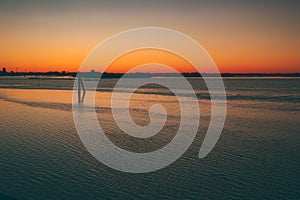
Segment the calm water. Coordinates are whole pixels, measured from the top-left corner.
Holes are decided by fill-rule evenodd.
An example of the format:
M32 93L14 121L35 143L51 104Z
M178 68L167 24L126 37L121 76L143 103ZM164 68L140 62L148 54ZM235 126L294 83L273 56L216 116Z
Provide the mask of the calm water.
M300 160L300 123L300 79L290 78L254 78L248 79L228 78L224 80L228 97L228 106L226 122L220 139L214 149L206 158L199 160L198 153L208 126L210 115L210 107L209 98L204 83L195 78L189 79L197 94L201 111L201 122L197 137L187 152L178 160L164 169L146 174L132 174L116 171L100 163L87 152L75 130L71 109L73 80L24 79L0 78L0 114L1 124L0 129L1 151L0 195L20 199L168 199L235 198L300 199L300 176L299 172ZM161 103L165 108L169 116L166 126L157 136L146 140L132 138L122 133L113 120L110 109L110 93L115 81L107 79L100 83L96 97L97 114L99 122L111 140L122 148L138 152L146 152L162 147L170 141L176 132L180 118L180 114L176 98L166 89L151 85L142 88L133 96L130 104L132 117L137 124L144 125L149 124L148 108L155 103ZM188 92L182 91L182 96L189 96ZM125 87L121 92L127 92Z

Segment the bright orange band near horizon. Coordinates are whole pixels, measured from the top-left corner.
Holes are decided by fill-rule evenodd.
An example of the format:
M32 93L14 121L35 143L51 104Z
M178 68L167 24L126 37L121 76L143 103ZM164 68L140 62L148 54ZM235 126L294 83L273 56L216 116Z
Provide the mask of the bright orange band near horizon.
M31 48L25 49L26 45L17 47L10 45L10 40L6 40L3 44L5 51L1 52L0 57L0 68L6 67L7 71L30 72L65 71L74 72L78 71L85 58L94 47L96 43L89 43L78 47L79 44L66 42L67 44L62 46L57 44L49 44L45 42L31 44ZM270 52L265 49L253 46L252 49L241 47L232 47L223 40L218 45L208 44L204 46L216 64L221 73L300 73L300 61L297 50L292 49L287 51L279 47ZM118 59L113 63L114 67L109 69L111 72L120 73L124 72L130 66L135 66L147 63L159 63L172 66L181 72L191 72L195 71L188 62L184 61L177 56L162 51L145 50L127 54ZM149 72L161 72L150 69Z
M173 68L179 72L196 72L195 68L186 60L179 56L165 51L149 49L130 52L118 58L107 68L107 72L116 73L125 73L133 67L149 63L157 63L173 67ZM61 55L48 61L47 57L41 55L34 60L26 61L26 57L31 58L27 53L15 60L28 64L23 65L18 62L13 62L16 64L9 65L10 62L1 62L1 68L6 66L7 71L30 72L30 71L34 72L63 71L75 72L79 71L80 66L84 59L85 51L80 51L76 53L73 52L75 56L60 54ZM223 55L216 51L212 51L211 55L215 62L221 73L295 73L300 72L298 65L293 63L286 67L280 67L282 66L286 66L283 61L274 66L265 61L258 62L255 57L245 58L242 56L239 58L248 61L244 63L239 67L234 66L238 59L229 60L226 58L226 54ZM157 68L153 68L143 72L155 73L166 72L157 70ZM50 68L46 63L52 63ZM71 63L61 65L60 63ZM102 71L97 69L93 69L97 71Z
M146 72L152 73L159 72L166 73L172 71L163 71L155 64L160 64L168 66L174 69L180 73L185 72L196 72L196 71L192 64L186 60L179 56L170 52L161 50L153 49L145 49L141 50L133 51L123 55L115 60L107 67L106 72L111 73L126 73L135 67L151 63L150 64L151 68L150 67L143 71L136 71L134 72L148 73Z

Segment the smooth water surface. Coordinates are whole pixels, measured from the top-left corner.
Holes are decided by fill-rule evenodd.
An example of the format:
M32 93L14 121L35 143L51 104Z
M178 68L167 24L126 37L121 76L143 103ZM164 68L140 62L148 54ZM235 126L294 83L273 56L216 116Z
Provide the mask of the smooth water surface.
M75 130L72 114L72 94L73 80L56 80L6 79L0 78L0 114L1 124L0 129L1 151L0 191L2 195L18 199L163 199L240 198L261 198L300 199L300 177L299 173L300 159L299 153L300 107L300 79L256 78L248 79L228 78L224 80L228 97L228 106L226 122L220 139L211 153L203 159L198 160L198 153L210 119L210 104L208 94L202 82L194 78L190 79L199 99L201 118L198 134L189 150L178 160L164 169L144 174L133 174L120 172L109 168L98 161L89 154L81 142ZM124 134L114 122L110 108L110 99L112 87L115 81L107 79L99 85L99 91L96 96L96 109L99 122L111 140L120 147L134 152L146 152L160 148L169 142L176 132L180 118L180 112L176 98L163 88L149 86L142 88L133 95L130 104L132 119L141 126L149 124L148 110L153 104L162 103L168 114L168 120L163 129L157 136L147 139L137 139ZM182 96L190 96L182 90Z

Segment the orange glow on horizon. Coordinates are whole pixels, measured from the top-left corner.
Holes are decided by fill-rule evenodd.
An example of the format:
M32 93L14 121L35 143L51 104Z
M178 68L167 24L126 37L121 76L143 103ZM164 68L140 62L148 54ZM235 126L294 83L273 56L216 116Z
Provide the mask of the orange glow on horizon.
M72 43L70 39L65 41L64 45L46 42L41 39L32 44L21 46L14 46L10 44L10 40L6 40L2 45L5 50L0 55L0 68L6 67L8 71L29 72L65 71L72 72L77 72L85 58L97 43L93 42L86 43L82 41L78 43ZM223 40L219 45L211 43L204 46L218 67L221 73L300 73L300 61L298 57L298 52L291 48L288 52L283 53L280 47L275 48L270 53L267 49L259 48L259 44L250 49L246 47L233 48ZM142 64L151 63L159 63L171 66L181 72L191 72L195 71L190 64L182 58L171 53L155 50L141 50L143 51L134 52L127 54L116 60L109 69L110 72L120 73L127 71L129 67L137 66ZM148 72L155 72L152 68Z
M153 49L147 49L143 50L139 50L127 53L128 54L123 55L115 60L110 64L106 70L106 72L113 73L125 73L134 68L135 67L142 65L151 63L155 63L165 65L170 67L176 70L181 73L184 72L196 72L195 68L187 61L181 57L175 54L166 51ZM141 72L148 73L146 72L155 73L155 72L162 73L166 73L171 71L163 71L154 64L152 69L148 68L147 71L134 71L137 72Z

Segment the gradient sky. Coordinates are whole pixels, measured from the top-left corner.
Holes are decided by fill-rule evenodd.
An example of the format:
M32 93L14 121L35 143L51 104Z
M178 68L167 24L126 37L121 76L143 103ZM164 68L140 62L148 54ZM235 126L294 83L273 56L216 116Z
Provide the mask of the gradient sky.
M6 67L10 70L27 71L41 71L58 70L77 71L86 56L97 44L114 34L133 28L149 26L156 26L174 29L190 36L200 43L208 52L215 61L221 72L300 72L300 11L300 1L255 0L249 1L238 0L218 1L179 1L175 0L145 1L140 0L128 1L117 0L103 1L89 0L85 1L71 0L47 1L39 0L35 1L26 0L20 1L14 0L0 1L0 24L1 30L0 45L0 67ZM135 64L134 59L122 59L127 61L124 65ZM183 66L181 70L186 71L187 66ZM119 61L118 66L123 65Z

